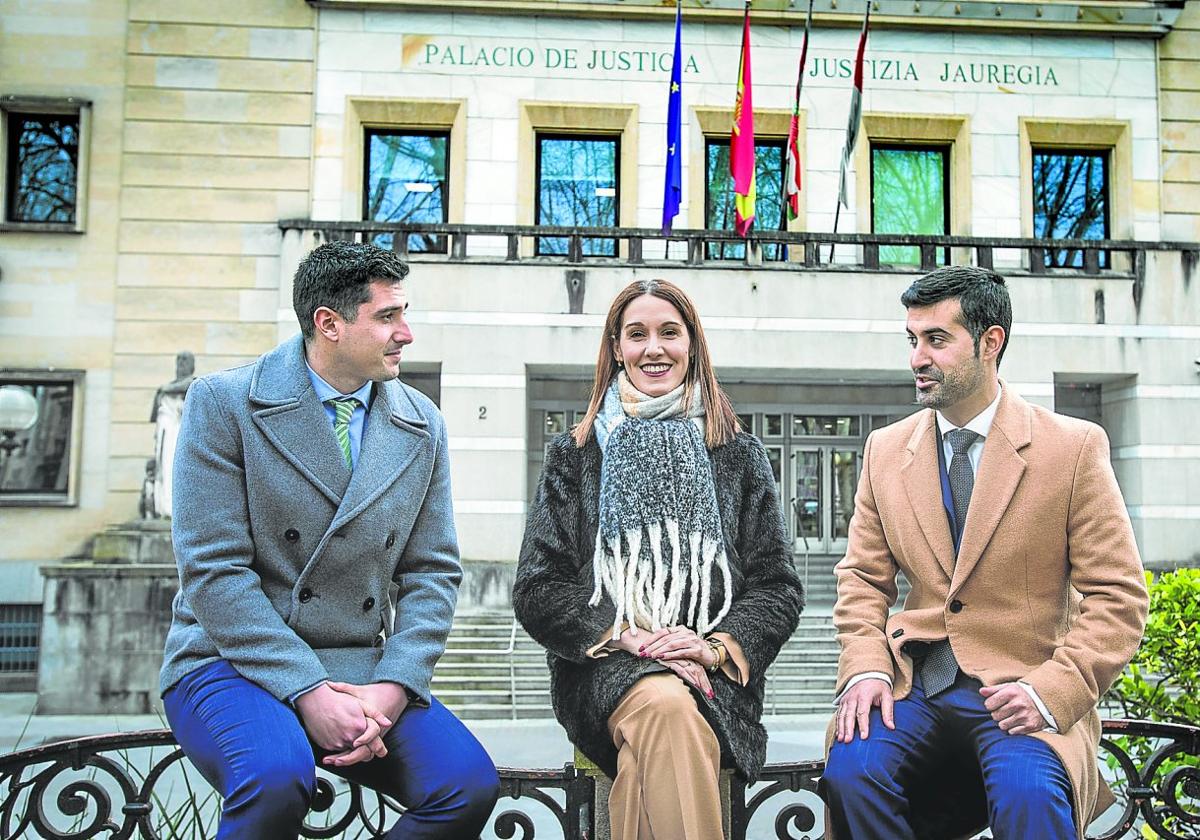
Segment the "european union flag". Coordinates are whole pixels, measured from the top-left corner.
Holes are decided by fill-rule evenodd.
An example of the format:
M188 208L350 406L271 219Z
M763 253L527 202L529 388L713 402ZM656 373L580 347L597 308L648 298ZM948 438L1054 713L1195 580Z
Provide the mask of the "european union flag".
M671 231L674 218L679 212L682 193L681 154L681 117L682 113L681 76L682 61L681 48L681 5L677 0L674 53L672 67L668 105L665 176L662 229L665 234Z

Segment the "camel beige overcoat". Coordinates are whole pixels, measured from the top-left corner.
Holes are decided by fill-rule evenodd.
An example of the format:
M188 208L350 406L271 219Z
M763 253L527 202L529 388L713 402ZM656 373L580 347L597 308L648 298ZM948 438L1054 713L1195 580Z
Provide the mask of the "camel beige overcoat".
M1078 832L1113 799L1098 774L1097 753L1101 727L1096 703L1135 652L1143 631L1149 601L1141 563L1126 508L1110 464L1107 435L1099 426L1027 403L1002 384L1002 396L980 460L957 562L940 486L936 413L926 409L872 434L867 440L846 555L836 568L838 596L834 619L841 648L837 681L839 694L850 677L872 670L892 675L895 696L902 699L910 690L914 664L905 644L949 638L960 668L986 685L1022 680L1034 688L1058 724L1059 734L1036 734L1058 754L1072 781ZM913 586L900 612L888 614L897 597L896 573L901 570Z

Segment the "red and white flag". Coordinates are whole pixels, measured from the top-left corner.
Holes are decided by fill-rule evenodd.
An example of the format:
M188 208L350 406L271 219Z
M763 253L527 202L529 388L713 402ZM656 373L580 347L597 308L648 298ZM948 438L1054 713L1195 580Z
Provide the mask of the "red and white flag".
M809 0L809 3L799 64L793 111L786 148L787 164L784 188L788 218L794 221L800 214L801 164L799 149L799 119L802 84L806 63L814 0Z
M864 55L868 34L871 1L868 0L866 12L857 50L853 80L853 87L845 143L842 155L839 189L839 203L849 209L847 194L847 170L857 141L861 123L862 107Z

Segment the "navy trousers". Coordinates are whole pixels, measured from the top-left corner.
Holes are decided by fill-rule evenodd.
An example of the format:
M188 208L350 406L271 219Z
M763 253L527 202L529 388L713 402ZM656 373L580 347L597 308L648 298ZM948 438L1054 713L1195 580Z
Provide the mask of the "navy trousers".
M932 782L927 757L930 746L951 744L973 752L981 771L987 802L988 818L995 840L1065 840L1076 837L1070 780L1056 754L1045 744L1032 736L1006 734L990 716L979 693L980 682L960 673L953 686L932 699L926 696L917 673L911 694L894 704L895 730L886 729L878 708L872 709L867 740L856 734L850 743L834 742L820 786L838 840L917 840L910 818L910 791Z
M166 692L163 698L167 719L184 753L224 799L217 840L297 838L315 788L315 753L295 711L240 675L227 661L220 660L192 671ZM388 840L477 838L498 799L499 783L495 767L478 740L438 701L432 698L430 708L409 706L383 738L388 755L338 770L340 775L394 798L407 809L387 835Z

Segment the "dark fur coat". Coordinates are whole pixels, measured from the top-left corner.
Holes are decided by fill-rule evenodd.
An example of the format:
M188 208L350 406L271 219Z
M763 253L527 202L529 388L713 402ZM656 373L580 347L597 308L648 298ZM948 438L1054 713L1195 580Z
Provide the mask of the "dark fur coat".
M547 649L554 711L571 741L611 777L616 775L617 755L605 724L624 694L641 676L660 667L619 650L599 659L587 657L586 651L611 632L616 609L606 596L596 608L587 605L593 591L593 555L598 524L601 452L593 436L581 449L566 432L552 440L526 526L513 592L515 614L528 633ZM794 568L772 472L762 443L749 434L739 433L734 441L710 451L717 498L733 582L733 600L729 612L713 632L728 632L742 647L751 671L749 684L743 688L719 673L712 678L715 697L712 701L693 690L698 707L717 735L725 762L753 781L765 762L766 732L761 723L766 670L796 627L803 604L803 590ZM714 586L712 612L716 613L723 594Z

